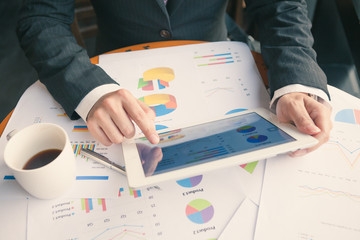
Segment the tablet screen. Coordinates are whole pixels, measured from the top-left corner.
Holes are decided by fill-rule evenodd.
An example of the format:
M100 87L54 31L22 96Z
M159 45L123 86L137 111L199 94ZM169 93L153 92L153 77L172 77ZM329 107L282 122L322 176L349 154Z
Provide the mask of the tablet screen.
M252 112L247 114L185 128L167 132L160 134L160 144L153 146L143 139L136 140L137 147L142 164L145 176L149 176L163 173L224 158L289 142L296 140L256 113Z

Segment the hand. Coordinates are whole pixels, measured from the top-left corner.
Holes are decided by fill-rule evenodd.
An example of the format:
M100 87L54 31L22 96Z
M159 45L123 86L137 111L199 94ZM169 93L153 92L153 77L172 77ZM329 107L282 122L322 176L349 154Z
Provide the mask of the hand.
M153 147L153 148L145 144L137 143L136 145L139 153L142 165L144 170L145 176L152 176L155 171L157 167L159 162L162 160L163 156L162 149L159 147Z
M331 114L331 108L315 100L304 93L289 93L282 96L279 100L276 107L276 113L278 118L280 122L294 123L297 128L302 132L311 135L320 141L318 144L310 148L296 151L290 154L290 156L301 156L316 149L324 143L329 140L330 132L332 128L332 123L330 118Z
M145 136L152 144L156 144L159 142L159 138L156 132L154 122L155 114L145 103L135 98L128 90L122 89L106 94L96 102L88 114L87 121L88 128L91 134L104 145L108 146L113 143L117 144L122 142L126 138L130 138L134 136L135 132L134 122L141 129Z

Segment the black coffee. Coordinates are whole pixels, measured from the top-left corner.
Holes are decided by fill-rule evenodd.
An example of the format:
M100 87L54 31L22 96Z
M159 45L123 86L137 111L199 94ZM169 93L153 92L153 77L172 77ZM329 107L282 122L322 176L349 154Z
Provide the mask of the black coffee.
M44 166L48 164L54 160L61 152L61 150L55 149L50 149L39 152L35 155L24 165L23 169L28 170L39 168Z

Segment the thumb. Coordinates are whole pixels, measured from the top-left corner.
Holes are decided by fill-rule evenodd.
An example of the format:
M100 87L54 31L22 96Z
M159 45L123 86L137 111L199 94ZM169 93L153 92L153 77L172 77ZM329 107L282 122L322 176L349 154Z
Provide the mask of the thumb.
M308 113L306 111L301 114L301 113L296 114L298 115L293 116L293 121L295 125L299 130L300 131L306 134L313 135L317 134L317 133L321 132L321 129L316 126L314 122L310 117Z

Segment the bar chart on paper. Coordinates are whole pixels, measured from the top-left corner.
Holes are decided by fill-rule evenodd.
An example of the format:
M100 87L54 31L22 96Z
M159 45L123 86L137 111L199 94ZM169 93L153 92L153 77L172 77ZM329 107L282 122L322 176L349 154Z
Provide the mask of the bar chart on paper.
M75 156L79 156L81 152L81 149L88 149L94 151L95 151L95 148L96 144L94 143L74 143L76 144L72 144L73 151L75 155Z
M103 210L101 211L106 211L106 200L104 198L100 199L84 198L82 199L81 200L81 210L86 212L87 213L94 210L94 206L100 207ZM73 207L72 208L73 210Z
M235 53L230 52L218 53L214 54L206 55L199 56L199 53L197 52L193 53L197 56L194 57L194 59L197 63L197 66L200 67L216 65L223 64L230 64L236 62L241 62L240 57L238 52L233 52Z
M63 239L113 239L136 240L151 239L151 228L149 228L149 221L151 217L142 199L127 198L111 199L95 199L89 198L65 200L58 200L48 204L46 207L42 207L36 202L32 203L32 209L44 209L37 214L32 215L33 218L39 218L40 221L47 221L46 225L48 230L41 233L29 231L29 239L35 238L40 239L46 239L49 232L52 232L52 236L57 236ZM60 229L66 229L64 232Z
M101 198L57 199L45 202L33 201L29 202L29 216L28 220L29 228L28 239L47 239L55 235L62 239L90 239L155 240L163 240L172 239L174 235L184 239L210 239L218 236L223 226L223 219L231 216L234 210L242 200L242 193L239 184L238 171L234 168L215 173L196 176L175 181L162 182L157 188L150 186L139 189L135 189L124 187L119 188L119 198ZM223 179L224 186L218 184L219 177ZM233 175L235 178L225 178ZM223 204L226 198L228 204ZM203 232L204 228L209 230ZM234 197L234 192L238 197Z
M55 235L61 239L120 239L124 240L145 239L171 240L171 236L178 236L184 239L212 239L217 237L230 217L243 199L242 179L239 175L239 170L250 176L258 164L247 164L243 169L235 167L230 169L163 183L160 190L149 187L138 189L129 188L125 177L92 160L80 156L81 148L92 149L114 161L121 161L121 148L103 146L93 139L85 123L81 120L71 121L50 95L41 83L37 82L27 92L13 115L15 120L9 123L10 127L42 122L52 122L60 125L68 132L77 162L77 177L73 188L65 198L46 201L29 201L28 212L28 230L27 239L52 239ZM249 50L239 43L224 42L174 49L148 50L144 53L124 53L120 60L111 61L104 69L125 88L130 90L137 99L141 99L155 112L157 129L165 129L184 122L201 121L205 117L218 117L256 107L267 107L268 95L257 72ZM177 132L162 136L161 141L174 141L184 138L184 134ZM16 183L12 175L4 173L2 183ZM215 149L209 154L222 154L222 149ZM21 119L20 113L26 113L27 119ZM197 157L204 157L197 152Z
M88 132L88 128L87 125L78 125L74 126L74 127L72 131L73 132Z

